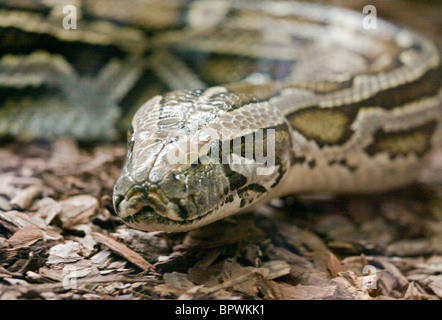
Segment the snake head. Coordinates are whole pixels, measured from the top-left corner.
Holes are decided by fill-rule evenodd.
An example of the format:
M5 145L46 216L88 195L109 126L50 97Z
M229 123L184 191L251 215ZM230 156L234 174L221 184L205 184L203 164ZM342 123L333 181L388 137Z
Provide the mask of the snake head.
M141 107L134 116L128 139L128 152L122 173L114 188L113 200L116 213L131 227L147 231L160 230L172 232L185 231L199 227L240 211L244 211L267 198L280 182L290 163L291 138L289 126L277 108L272 107L269 103L246 95L232 92L223 87L215 87L204 90L187 90L177 91L153 98Z

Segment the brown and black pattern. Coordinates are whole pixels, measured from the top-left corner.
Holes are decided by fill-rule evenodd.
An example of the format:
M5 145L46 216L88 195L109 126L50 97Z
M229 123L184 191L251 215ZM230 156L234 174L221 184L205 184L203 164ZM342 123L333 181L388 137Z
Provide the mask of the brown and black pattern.
M396 87L381 91L371 97L356 104L354 104L362 108L365 107L380 107L387 110L390 110L421 99L436 96L442 84L441 70L442 66L438 64L438 66L427 71L419 78L417 80L400 85Z
M340 145L345 143L353 134L351 126L360 111L370 108L381 108L387 110L391 110L397 108L402 108L404 104L409 104L426 98L435 97L442 84L441 65L436 68L428 70L423 76L415 81L406 83L394 88L381 91L370 97L361 101L349 104L345 104L331 108L322 108L317 106L307 107L297 111L290 113L286 116L295 131L299 132L309 139L317 142L319 146L330 145Z
M419 157L423 156L432 148L431 140L437 126L436 121L431 121L423 125L405 130L388 132L381 129L376 132L373 137L373 142L364 149L369 155L374 156L380 153L388 154L390 158L394 158L402 156L407 156L410 154L414 154Z
M337 108L321 108L316 106L314 107L306 108L287 115L287 118L293 129L301 133L307 138L316 142L319 146L330 145L339 145L344 143L352 136L353 132L351 128L350 128L357 115L359 108L353 106L349 106Z

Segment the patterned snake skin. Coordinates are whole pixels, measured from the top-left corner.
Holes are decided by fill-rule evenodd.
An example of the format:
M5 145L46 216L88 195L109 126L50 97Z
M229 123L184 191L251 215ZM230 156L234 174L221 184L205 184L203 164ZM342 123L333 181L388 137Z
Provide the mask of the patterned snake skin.
M440 54L431 42L413 32L378 19L376 29L363 29L363 14L342 9L291 1L206 0L192 1L78 1L84 17L76 31L52 27L60 22L53 8L41 19L43 0L34 9L25 4L11 15L11 2L0 11L0 32L6 36L2 49L11 52L0 57L0 90L9 90L0 113L0 133L26 138L38 136L71 135L80 139L114 139L123 115L131 116L132 107L142 105L134 114L128 137L128 153L122 174L115 186L113 198L116 213L130 226L144 230L184 231L199 227L235 213L247 211L275 197L291 194L319 192L342 193L365 193L385 191L412 182L432 152L442 144L441 71ZM27 35L31 31L40 35L37 42L32 36L14 49L14 37ZM53 51L33 50L49 44Z

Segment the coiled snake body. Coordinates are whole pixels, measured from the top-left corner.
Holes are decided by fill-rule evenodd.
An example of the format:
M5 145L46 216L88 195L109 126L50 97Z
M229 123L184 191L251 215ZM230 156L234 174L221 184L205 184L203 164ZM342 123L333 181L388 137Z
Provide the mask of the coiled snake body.
M141 60L151 67L150 72L175 91L155 96L140 107L133 118L128 140L128 153L122 174L115 186L113 199L116 213L130 226L144 230L186 231L212 222L235 213L248 210L275 197L296 193L326 192L339 193L383 191L409 183L415 179L429 154L442 143L441 66L439 53L431 42L413 32L378 19L376 29L364 29L362 14L341 9L297 2L281 1L209 1L203 0L175 6L176 1L167 2L155 12L152 8L149 17L152 24L164 24L165 31L154 32L147 42L147 49L131 47L133 54L105 72L121 77L106 88L114 88L113 97L121 97L135 81ZM85 131L99 128L98 123Z

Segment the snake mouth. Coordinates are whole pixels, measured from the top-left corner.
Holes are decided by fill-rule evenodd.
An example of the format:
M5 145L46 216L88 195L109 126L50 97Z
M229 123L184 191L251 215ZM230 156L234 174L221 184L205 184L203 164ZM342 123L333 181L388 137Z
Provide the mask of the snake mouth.
M140 212L147 213L154 213L155 211L151 206L147 206L147 205L145 206L140 209Z
M219 206L216 206L197 216L192 219L185 219L179 220L173 219L165 215L158 213L154 206L148 205L143 205L137 213L128 216L121 219L129 226L136 229L146 231L182 232L185 232L208 224L224 218L231 215L234 211L233 209L240 205L240 200L237 196L234 201L229 198L231 197L225 197Z
M155 192L150 192L146 195L143 190L137 189L132 189L125 195L114 195L113 201L114 205L115 214L124 219L128 217L133 216L141 212L147 214L151 214L168 210L167 202L165 202L159 194Z
M190 217L184 213L188 213L178 200L174 199L170 199L160 190L156 187L152 186L147 189L145 188L135 188L128 191L124 196L120 194L114 195L113 200L115 213L127 223L136 222L146 226L150 224L165 224L169 225L173 224L180 225L190 224L206 215ZM186 201L190 201L191 197Z
M200 222L210 217L211 210L203 215L197 217L191 220L175 220L159 214L149 205L145 205L136 213L121 219L130 226L141 230L150 231L157 231L159 230L169 232L182 232L190 230L194 228L200 224Z

